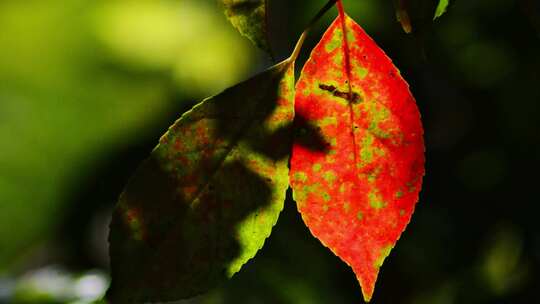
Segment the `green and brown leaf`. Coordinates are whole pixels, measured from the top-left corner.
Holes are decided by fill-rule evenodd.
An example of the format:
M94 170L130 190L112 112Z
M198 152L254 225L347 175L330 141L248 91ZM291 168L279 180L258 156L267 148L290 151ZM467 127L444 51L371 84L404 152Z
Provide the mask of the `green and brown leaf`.
M276 222L283 205L288 184L288 157L291 145L290 128L293 118L294 79L293 60L288 59L264 72L211 98L205 100L183 115L161 139L149 158L139 167L122 194L113 215L109 239L112 270L112 284L107 296L112 303L126 303L152 301L171 301L191 297L206 291L236 273L261 248Z
M253 42L256 46L267 52L271 55L272 54L270 45L268 39L267 16L267 0L219 0L223 6L225 14L234 27L243 35Z

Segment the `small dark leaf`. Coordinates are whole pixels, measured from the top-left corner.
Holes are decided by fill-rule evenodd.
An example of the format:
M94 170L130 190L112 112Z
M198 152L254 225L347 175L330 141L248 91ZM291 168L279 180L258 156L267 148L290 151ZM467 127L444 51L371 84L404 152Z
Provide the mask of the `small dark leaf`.
M271 48L268 41L267 22L267 0L219 0L223 6L225 14L234 27L243 35L249 39L258 47L272 55Z
M406 0L397 0L396 5L396 15L397 19L400 23L404 31L408 34L412 32L412 26L406 4Z
M434 20L440 17L446 12L450 2L449 0L394 0L397 20L399 21L403 29L407 33L421 34L429 30Z

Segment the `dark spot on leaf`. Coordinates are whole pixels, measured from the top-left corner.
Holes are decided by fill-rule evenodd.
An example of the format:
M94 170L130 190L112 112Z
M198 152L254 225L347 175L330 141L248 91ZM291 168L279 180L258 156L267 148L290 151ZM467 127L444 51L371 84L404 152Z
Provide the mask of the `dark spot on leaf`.
M334 96L342 98L348 100L349 98L349 94L348 92L344 92L337 91L333 92L333 94Z
M332 85L329 85L321 84L320 83L319 88L326 91L333 92L336 90L336 87Z
M354 103L358 103L360 100L360 96L358 93L354 92L353 92L351 97L348 92L344 92L336 91L333 94L334 96L348 100Z
M319 84L319 88L322 90L327 91L331 93L335 96L347 100L351 101L353 103L359 103L361 100L360 94L356 93L357 92L352 92L352 94L349 94L349 92L343 91L338 90L335 86L331 85Z

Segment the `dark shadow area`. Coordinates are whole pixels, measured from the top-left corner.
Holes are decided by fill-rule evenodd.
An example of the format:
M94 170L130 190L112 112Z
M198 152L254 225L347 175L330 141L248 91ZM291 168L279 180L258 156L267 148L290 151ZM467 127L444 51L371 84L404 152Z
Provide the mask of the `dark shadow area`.
M238 162L226 165L220 169L219 177L210 182L195 202L185 201L177 194L178 182L161 169L162 164L150 157L139 169L125 190L120 205L113 216L111 240L111 248L113 283L111 287L111 298L116 299L115 288L117 283L120 287L121 301L170 301L195 295L207 290L226 278L226 265L238 256L240 248L235 237L235 226L249 215L269 204L271 190L266 181Z
M109 263L105 256L109 244L103 242L103 231L95 230L103 228L96 221L109 220L108 216L118 200L119 195L125 187L126 183L136 170L142 160L146 158L155 145L157 140L169 126L173 122L183 113L190 109L182 100L180 96L171 96L179 106L173 107L162 120L156 123L143 133L126 143L115 147L98 156L86 166L85 174L72 182L71 191L67 193L63 201L66 207L57 226L53 243L62 244L63 256L52 256L48 258L54 261L60 261L71 269L80 270L99 268L109 268Z
M323 153L327 153L330 148L330 144L322 135L319 126L315 126L309 123L304 116L297 112L293 123L294 133L294 137L295 143L312 151L315 151Z

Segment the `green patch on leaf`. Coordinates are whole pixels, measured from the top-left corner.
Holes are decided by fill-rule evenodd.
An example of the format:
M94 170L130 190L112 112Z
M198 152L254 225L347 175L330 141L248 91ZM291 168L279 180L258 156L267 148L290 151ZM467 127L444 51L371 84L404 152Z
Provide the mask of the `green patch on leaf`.
M370 192L368 196L370 206L375 209L380 209L384 208L387 204L382 198L382 197L374 192Z
M337 177L335 173L336 172L330 171L326 171L323 175L323 177L327 183L331 184L335 181Z
M343 35L343 33L339 31L337 31L333 33L333 35L329 41L325 46L325 50L329 53L330 53L337 49L342 47ZM343 54L340 54L336 56L343 56Z
M345 202L343 205L343 209L347 214L350 210L350 204L349 202Z
M373 146L374 140L374 136L368 133L362 140L361 142L360 157L363 164L372 162L374 157L374 150L372 144Z
M331 196L328 193L324 192L322 193L323 201L325 202L329 202L331 200Z
M360 64L358 60L354 60L351 62L352 68L352 73L356 76L360 78L365 78L368 73L368 70Z
M296 172L294 176L294 179L301 182L305 182L307 181L307 177L306 173L302 172Z
M338 53L337 55L332 58L334 64L338 65L336 66L341 66L343 63L343 55L342 53Z
M388 245L388 246L383 247L380 251L379 255L375 262L374 266L377 268L380 268L383 264L384 260L388 257L393 247L392 245Z

